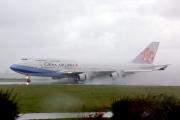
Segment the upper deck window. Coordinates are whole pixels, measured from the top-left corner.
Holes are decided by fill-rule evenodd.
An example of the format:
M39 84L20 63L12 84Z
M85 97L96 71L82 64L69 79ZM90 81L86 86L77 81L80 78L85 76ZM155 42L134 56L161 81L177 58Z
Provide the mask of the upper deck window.
M60 60L51 60L51 62L60 62Z
M37 61L48 61L46 60L34 60Z
M27 58L23 58L20 60L27 60Z

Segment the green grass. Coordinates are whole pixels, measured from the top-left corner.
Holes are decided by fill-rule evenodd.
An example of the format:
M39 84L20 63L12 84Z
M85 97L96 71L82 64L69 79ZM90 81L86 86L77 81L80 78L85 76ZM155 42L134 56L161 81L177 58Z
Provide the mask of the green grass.
M169 94L173 94L178 98L180 98L180 87L176 86L126 86L104 85L27 85L0 85L0 88L4 90L10 89L14 89L13 92L14 94L17 93L17 97L20 101L21 107L20 112L74 112L78 112L83 110L86 111L93 111L103 107L103 108L110 107L112 102L111 99L116 98L118 98L129 95L132 92L138 95L139 94L147 94L151 91L151 94L159 94L164 93ZM82 109L83 104L84 105L85 105L84 109Z

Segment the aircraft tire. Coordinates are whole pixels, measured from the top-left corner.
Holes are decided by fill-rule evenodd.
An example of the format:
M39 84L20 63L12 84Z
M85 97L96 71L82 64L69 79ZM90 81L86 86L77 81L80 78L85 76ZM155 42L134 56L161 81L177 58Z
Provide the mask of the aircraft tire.
M27 79L27 83L30 83L32 81L29 79Z

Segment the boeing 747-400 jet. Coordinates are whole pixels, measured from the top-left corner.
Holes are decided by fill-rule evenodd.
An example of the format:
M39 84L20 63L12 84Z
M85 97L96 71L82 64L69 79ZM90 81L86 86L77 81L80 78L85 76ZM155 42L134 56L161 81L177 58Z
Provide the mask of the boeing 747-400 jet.
M84 62L72 60L60 59L40 58L23 58L18 62L10 66L10 69L18 73L26 75L26 79L29 84L31 82L30 77L30 76L51 77L54 79L69 78L73 78L77 81L82 83L86 80L96 78L104 77L108 77L113 80L118 78L127 76L140 72L148 72L164 70L168 67L169 64L161 65L154 65L153 63L159 44L159 42L153 42L145 48L142 52L140 52L138 56L134 58L131 62L122 64L109 63L93 62Z

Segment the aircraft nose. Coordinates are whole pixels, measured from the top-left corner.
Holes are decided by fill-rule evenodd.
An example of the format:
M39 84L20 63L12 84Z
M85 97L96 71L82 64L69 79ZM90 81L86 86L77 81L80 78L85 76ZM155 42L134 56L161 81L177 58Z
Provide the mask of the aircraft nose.
M13 63L10 67L11 70L15 71L16 67L15 63L14 65Z

